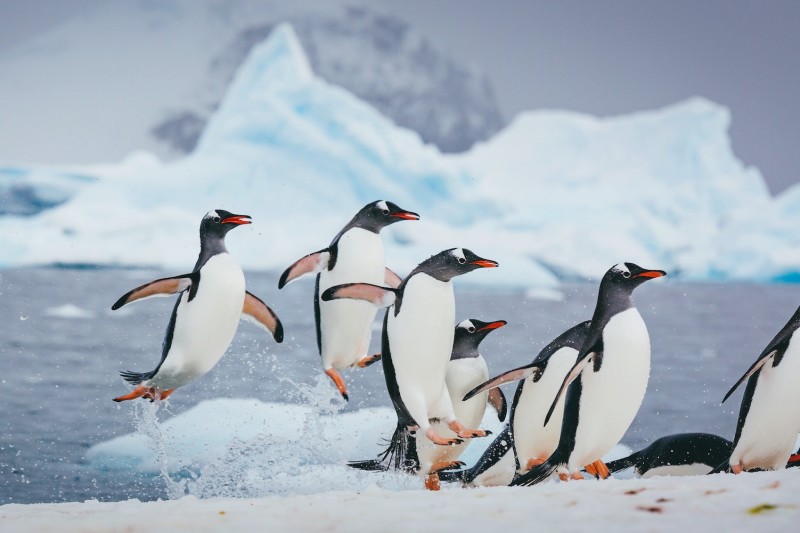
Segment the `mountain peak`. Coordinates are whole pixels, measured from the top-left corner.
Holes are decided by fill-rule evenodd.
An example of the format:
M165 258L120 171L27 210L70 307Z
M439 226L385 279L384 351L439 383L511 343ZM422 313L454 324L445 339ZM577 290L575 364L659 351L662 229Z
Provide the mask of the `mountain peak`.
M315 77L307 57L293 27L286 22L275 27L266 40L253 48L244 62L239 68L217 111L212 116L198 144L200 151L226 129L227 117L240 116L241 111L257 112L265 107L263 102L277 92L295 91L313 81Z

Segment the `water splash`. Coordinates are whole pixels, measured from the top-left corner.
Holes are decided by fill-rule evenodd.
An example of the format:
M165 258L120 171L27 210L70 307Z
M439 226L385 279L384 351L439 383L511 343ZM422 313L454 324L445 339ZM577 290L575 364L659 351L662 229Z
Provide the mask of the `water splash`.
M169 412L167 403L162 401L151 402L143 401L134 401L133 406L133 421L137 432L147 437L146 443L157 459L160 469L160 474L165 482L167 495L171 499L178 499L186 494L185 482L173 480L169 473L169 460L167 452L167 436L163 431L158 419L158 411L163 407L165 411Z
M342 447L343 429L338 416L346 404L328 382L327 378L320 373L312 384L296 383L286 377L282 379L292 385L291 401L293 405L286 408L291 411L294 424L282 427L282 433L259 434L249 439L233 439L221 457L204 465L185 482L186 492L200 498L219 497L256 497L278 494L310 494L325 490L341 490L355 485L366 486L380 480L347 467L346 447ZM406 477L389 475L391 486L402 489L406 484Z

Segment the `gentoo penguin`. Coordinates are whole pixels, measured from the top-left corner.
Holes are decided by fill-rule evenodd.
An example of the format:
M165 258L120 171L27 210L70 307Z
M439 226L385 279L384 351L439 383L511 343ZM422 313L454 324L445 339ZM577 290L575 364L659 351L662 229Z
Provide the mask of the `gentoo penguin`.
M488 377L488 366L479 351L479 344L493 331L506 325L505 321L484 322L477 319L467 319L456 325L453 347L446 373L445 381L456 417L463 424L469 427L476 427L481 421L488 402L496 411L500 420L505 420L507 407L505 398L499 388L479 394L467 401L462 401L463 396ZM406 445L408 452L407 457L417 457L416 471L422 475L428 474L425 480L426 489L438 490L439 486L438 471L446 467L460 466L459 458L468 445L464 442L450 446L437 446L427 439L418 439L408 433ZM379 460L351 461L348 466L365 470L384 470L390 465L383 465ZM442 422L434 422L434 430L441 435L454 436L447 426Z
M321 296L322 301L345 298L365 299L380 307L388 307L383 323L382 344L382 360L387 388L398 418L397 426L386 451L381 454L381 463L396 469L415 471L418 462L407 455L408 432L416 431L436 444L449 445L461 443L461 439L486 436L488 432L478 429L468 429L457 419L445 381L448 365L454 342L455 306L452 278L480 268L498 267L497 262L479 257L467 249L455 248L440 252L421 263L395 288L359 283L344 284L327 289ZM457 437L442 437L433 427L432 421L444 421Z
M332 286L346 283L363 282L397 287L401 281L399 277L385 266L384 248L380 232L386 226L404 220L419 220L419 215L402 209L392 202L382 200L367 204L344 227L333 239L328 247L301 258L285 270L279 280L279 289L306 273L317 273L314 295L314 304L317 344L324 372L331 378L344 399L348 400L347 388L338 370L354 366L365 367L380 359L380 354L368 356L373 324L377 310L373 305L359 301L320 301L319 295Z
M686 433L666 436L658 439L645 448L624 458L609 462L606 465L610 472L615 473L633 467L637 475L646 478L658 476L680 476L703 475L710 473L714 468L729 457L733 446L731 442L721 437L706 433Z
M563 411L563 399L558 400L552 421L545 427L544 420L551 401L558 391L566 374L571 368L590 330L591 321L585 321L564 332L542 349L532 363L503 373L483 383L465 395L465 401L488 390L498 390L499 385L520 379L512 402L508 426L499 434L474 466L468 469L443 472L440 478L445 481L459 481L468 485L490 486L509 485L516 475L521 474L542 463L551 455L558 445Z
M244 317L267 329L280 344L283 337L283 328L276 314L258 298L245 290L245 280L242 270L228 252L224 240L227 233L237 226L251 223L249 216L235 214L218 209L205 214L200 226L201 251L194 268L191 273L156 280L131 290L113 304L112 311L129 303L151 297L180 294L169 321L162 347L162 357L155 369L145 373L121 372L122 378L138 387L128 394L113 399L118 402L143 397L152 400L166 399L177 387L185 385L207 373L220 359L230 344L240 321Z
M591 474L606 478L609 474L601 458L619 442L635 416L643 399L649 377L650 363L650 342L647 328L632 300L632 291L645 281L666 275L665 271L644 269L632 263L622 263L610 268L601 281L597 303L591 322L590 329L573 366L567 374L545 417L545 426L553 414L561 395L566 393L559 444L548 460L513 481L511 485L531 485L547 479L556 471L561 479L582 479L581 466Z
M737 474L750 469L773 470L784 468L794 448L800 428L800 389L797 380L800 375L800 337L797 333L800 322L800 308L798 308L788 322L764 349L753 364L725 395L723 403L727 400L740 384L747 380L747 385L742 399L734 441L734 446L729 460L718 466L715 472L727 470Z

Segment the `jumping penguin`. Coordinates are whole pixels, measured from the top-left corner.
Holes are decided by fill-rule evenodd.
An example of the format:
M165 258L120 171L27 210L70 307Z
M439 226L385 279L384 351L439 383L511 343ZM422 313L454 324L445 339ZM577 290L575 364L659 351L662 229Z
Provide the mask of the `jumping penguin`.
M781 469L785 467L796 444L797 436L800 431L800 388L796 382L800 373L800 337L797 333L800 322L800 308L798 308L788 322L764 349L753 364L725 395L723 404L743 382L747 381L739 413L732 453L727 461L717 467L714 472L731 471L736 474L752 469L769 470Z
M227 233L240 225L251 223L249 216L235 214L219 209L206 214L200 224L201 250L194 269L190 273L156 280L131 290L113 304L112 311L129 303L156 296L180 295L171 314L162 347L162 357L155 369L145 373L121 372L121 377L137 387L128 394L113 399L117 402L143 397L153 401L167 398L178 387L185 385L207 373L221 358L232 341L241 318L246 318L267 329L279 344L283 338L283 328L276 314L258 298L245 290L244 273L228 252L224 240Z
M496 411L500 420L505 420L507 407L505 398L499 388L480 394L467 401L462 401L463 396L488 377L488 366L479 351L479 344L493 331L506 325L505 321L484 322L476 319L467 319L456 325L453 347L446 374L445 380L456 418L468 427L477 426L481 421L488 402ZM455 467L464 464L457 460L468 446L466 442L448 446L437 446L427 439L419 439L408 433L406 445L408 459L416 457L417 464L415 470L421 475L426 475L425 486L430 490L439 490L438 472L445 468ZM352 461L347 465L363 470L382 471L389 467L374 459L363 461ZM434 422L434 430L441 435L454 436L443 422Z
M347 388L338 370L354 366L365 367L379 360L381 354L368 356L373 324L377 310L373 305L359 301L320 301L319 295L332 286L348 283L363 282L375 284L385 284L391 287L399 286L401 279L385 266L384 248L380 232L386 226L404 220L419 220L419 215L402 209L392 202L382 200L366 204L334 238L328 247L301 258L285 270L279 280L279 289L306 273L317 273L314 295L314 304L317 344L324 372L330 377L344 399L348 400Z
M566 376L545 418L545 426L553 414L562 394L566 394L559 444L547 461L514 480L511 485L532 485L547 479L556 471L562 480L583 478L580 470L583 465L591 475L604 478L610 474L601 458L619 442L638 411L646 390L650 368L650 340L646 326L632 300L632 291L645 281L666 275L665 271L644 269L632 263L622 263L610 268L601 280L597 303L587 337L578 354L576 362Z
M559 400L550 423L544 426L544 419L551 401L558 391L566 374L571 368L590 331L591 321L585 321L564 332L542 349L532 363L503 373L481 384L464 396L465 401L487 391L499 390L500 385L521 379L516 389L511 406L508 426L496 437L474 466L468 469L443 471L440 476L443 481L459 481L467 485L488 486L509 485L516 475L522 474L545 461L558 446L564 405L563 398Z
M607 463L607 467L612 474L633 467L636 474L641 477L646 478L661 476L681 476L704 475L709 473L718 465L730 456L733 446L732 442L716 435L705 433L686 433L666 436L658 439L645 448L626 457Z
M321 296L322 301L345 298L368 300L379 307L388 307L383 323L382 346L382 360L387 387L398 418L397 426L386 451L381 454L380 461L388 468L410 471L417 470L417 461L408 456L407 444L410 431L416 431L437 445L451 445L461 443L461 439L486 436L489 432L478 429L468 429L457 419L445 380L454 340L455 306L452 278L480 268L498 267L497 262L479 257L468 249L454 248L439 253L422 262L395 288L359 283L344 284L327 289ZM457 437L444 437L437 433L430 421L444 421Z

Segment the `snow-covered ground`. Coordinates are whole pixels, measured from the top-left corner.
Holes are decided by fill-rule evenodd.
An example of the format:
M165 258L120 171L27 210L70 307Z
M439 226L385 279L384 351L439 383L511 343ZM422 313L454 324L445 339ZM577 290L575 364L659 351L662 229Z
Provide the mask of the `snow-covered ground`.
M191 496L176 500L143 503L137 500L109 503L93 501L78 503L22 505L11 504L0 507L0 531L77 531L123 531L136 532L185 530L198 531L238 530L243 531L397 532L454 530L467 532L510 531L793 531L800 520L800 470L792 469L778 472L639 480L617 480L550 483L530 488L455 489L432 493L421 490L399 491L370 487L356 492L343 485L341 490L312 495L276 496L249 499L217 498L204 500Z
M345 461L375 456L381 437L390 434L395 419L391 408L373 408L340 414L341 402L323 379L302 393L306 405L269 403L245 399L218 399L202 402L190 410L159 423L166 415L157 406L143 402L122 407L133 410L138 431L94 446L86 453L89 464L103 470L133 469L154 474L152 483L167 483L172 500L152 502L130 501L103 503L93 500L80 503L9 505L0 506L0 531L118 531L187 530L208 531L226 528L287 531L440 531L447 526L460 531L577 530L649 531L684 530L765 531L791 528L800 518L800 469L738 475L725 474L678 478L633 479L623 473L619 479L562 483L553 481L538 486L466 489L445 483L440 493L424 492L421 479L406 474L365 472L348 468ZM462 458L469 464L476 460L489 439L476 439ZM497 432L501 426L489 409L482 425ZM631 451L619 445L607 458L618 457Z

